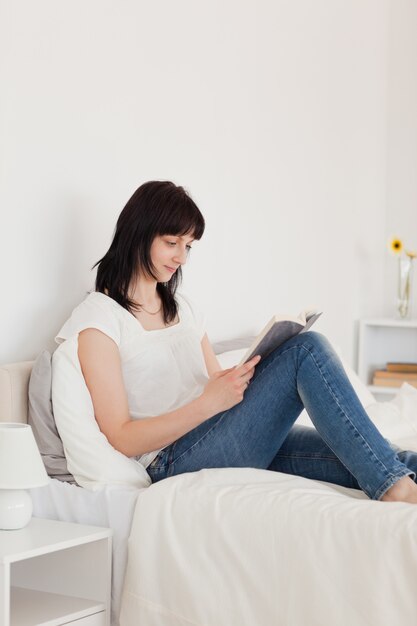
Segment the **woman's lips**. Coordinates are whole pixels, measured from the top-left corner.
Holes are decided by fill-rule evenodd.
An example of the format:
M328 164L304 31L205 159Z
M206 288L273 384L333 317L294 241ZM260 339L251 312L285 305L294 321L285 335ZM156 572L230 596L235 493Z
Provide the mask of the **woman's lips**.
M172 273L174 273L176 270L176 268L172 268L168 266L163 266L167 269Z

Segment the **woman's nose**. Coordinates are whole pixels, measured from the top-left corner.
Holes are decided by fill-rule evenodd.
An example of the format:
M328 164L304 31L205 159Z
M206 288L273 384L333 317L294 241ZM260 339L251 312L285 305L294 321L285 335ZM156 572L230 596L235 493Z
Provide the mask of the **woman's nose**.
M183 252L178 252L176 256L175 256L173 260L177 263L183 264L185 263L187 258L187 254L186 250L181 251Z

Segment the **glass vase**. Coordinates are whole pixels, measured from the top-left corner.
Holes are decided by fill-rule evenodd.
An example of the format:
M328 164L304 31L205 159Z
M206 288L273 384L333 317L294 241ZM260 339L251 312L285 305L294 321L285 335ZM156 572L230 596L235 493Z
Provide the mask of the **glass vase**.
M398 290L397 307L398 312L401 319L404 319L410 316L411 312L411 289L412 267L412 259L407 255L399 258Z

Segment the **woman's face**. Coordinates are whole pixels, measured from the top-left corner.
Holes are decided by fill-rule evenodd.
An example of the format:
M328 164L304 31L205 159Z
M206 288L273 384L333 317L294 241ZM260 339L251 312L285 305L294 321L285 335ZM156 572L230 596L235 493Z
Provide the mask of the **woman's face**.
M161 236L156 236L152 242L150 252L151 260L156 270L158 282L168 282L179 266L186 263L188 253L191 248L191 244L194 240L191 235L163 235Z

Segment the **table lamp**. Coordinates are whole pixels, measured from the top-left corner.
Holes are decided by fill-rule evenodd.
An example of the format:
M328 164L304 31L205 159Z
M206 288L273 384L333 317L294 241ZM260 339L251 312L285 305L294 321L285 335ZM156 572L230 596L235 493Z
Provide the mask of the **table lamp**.
M21 529L28 524L31 518L33 509L31 495L25 490L45 485L49 480L30 425L17 423L0 423L0 529L5 530Z

